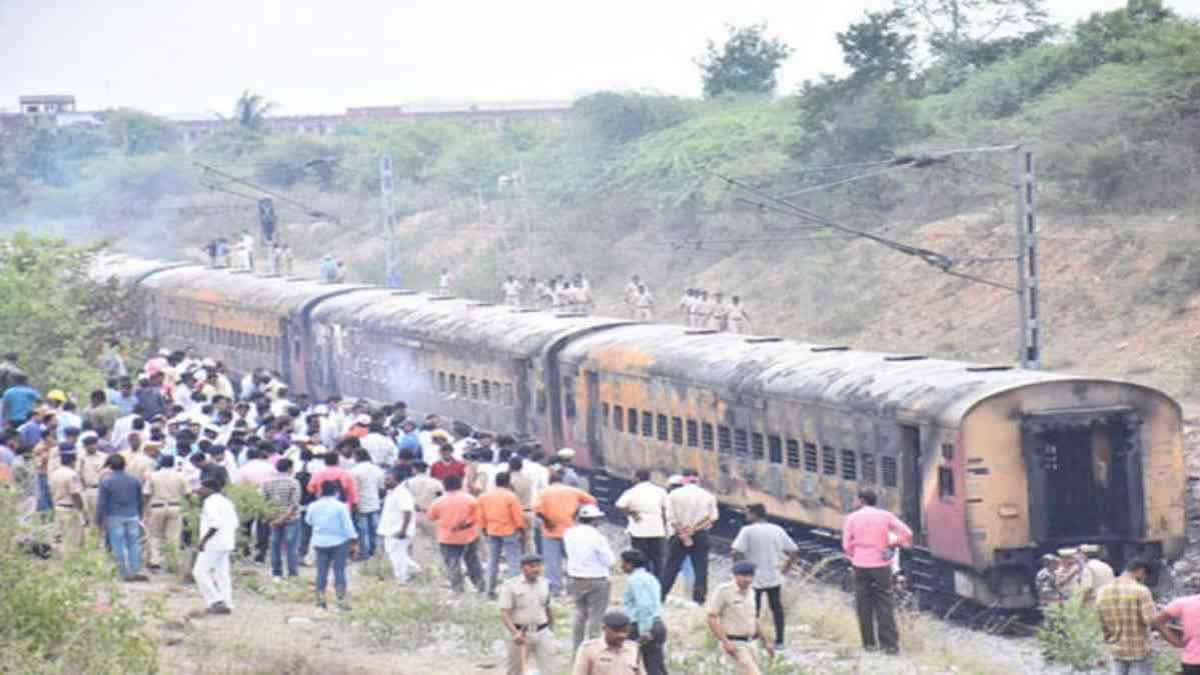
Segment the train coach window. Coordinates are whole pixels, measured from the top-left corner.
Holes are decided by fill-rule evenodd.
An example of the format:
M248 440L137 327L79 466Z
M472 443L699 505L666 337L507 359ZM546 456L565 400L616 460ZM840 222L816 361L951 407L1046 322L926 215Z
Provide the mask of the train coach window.
M637 435L638 431L638 427L639 415L637 409L629 408L627 412L628 428L629 433Z
M860 482L867 484L873 484L877 481L875 458L873 453L863 452L860 457Z
M469 382L468 378L464 375L460 375L459 380L459 389L460 397L464 399L468 397L469 393Z
M437 388L439 392L446 392L447 388L447 374L443 371L437 371Z
M938 472L938 480L939 498L947 498L954 497L955 493L954 475L951 467L939 467Z
M515 396L514 385L510 383L504 383L504 404L510 406L515 406Z
M818 452L815 444L811 443L804 443L804 467L805 471L815 473L818 471Z
M789 468L801 468L802 464L801 457L800 446L798 442L792 439L788 439L786 443L787 454L786 455L786 463Z
M782 441L780 437L772 435L768 437L769 461L773 464L783 464L783 460Z
M718 441L717 445L719 454L731 454L733 450L732 443L732 437L731 430L727 427L723 425L718 425Z
M734 451L736 455L744 457L749 454L749 450L748 435L746 431L741 429L734 429Z
M822 446L822 471L823 475L834 476L837 472L836 468L837 460L835 448L828 446Z
M709 423L703 423L701 428L702 434L702 445L703 449L711 451L714 449L714 440L713 425Z
M453 394L457 392L457 374L450 374L448 381L449 387L447 393Z
M857 459L854 451L843 449L841 454L842 464L841 475L842 479L852 481L857 479Z
M657 440L664 442L668 441L668 416L659 414L661 415L657 415Z
M941 447L942 453L942 457L947 460L952 460L954 456L954 445L951 443L944 443Z
M881 459L881 472L882 483L884 487L897 487L898 483L898 478L897 463L895 458L890 456L883 456Z
M697 422L691 419L688 419L686 424L687 434L687 447L699 447L699 428Z
M653 424L654 426L654 415L650 412L642 412L642 435L646 437L653 437L654 433Z
M617 405L613 407L613 424L616 431L624 431L624 411L622 406Z
M481 384L481 395L483 400L490 402L492 396L491 381L484 379Z
M611 413L610 406L607 402L601 403L601 410L602 426L607 427L610 425L610 415Z
M672 417L671 424L671 430L672 442L677 445L684 445L683 424L683 420L679 417Z
M480 400L480 387L479 383L475 381L470 381L470 398L473 400Z
M765 457L764 436L760 433L751 433L751 454L753 459L758 460L763 460Z
M574 378L564 376L563 381L564 403L565 413L568 418L572 419L576 417L576 404Z
M545 390L543 388L539 388L537 392L536 409L539 414L545 414L547 403Z

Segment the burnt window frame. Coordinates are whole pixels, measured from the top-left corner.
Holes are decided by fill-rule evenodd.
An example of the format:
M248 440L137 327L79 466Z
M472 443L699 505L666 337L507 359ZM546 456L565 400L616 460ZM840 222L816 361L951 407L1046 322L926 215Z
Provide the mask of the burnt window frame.
M938 491L939 499L944 500L954 500L956 497L956 488L954 472L952 467L948 466L938 466Z
M601 412L602 426L607 429L610 425L611 405L607 402L601 402Z
M671 416L671 441L673 444L683 446L685 442L683 418L676 416Z
M669 442L668 415L658 414L655 422L656 426L655 431L657 440L661 442Z
M816 444L811 442L803 442L804 454L804 468L807 473L820 473L820 456L818 448Z
M717 446L718 454L729 455L733 453L732 431L729 426L721 425L717 425Z
M876 461L874 453L865 451L860 453L859 460L859 481L864 484L876 484L878 478Z
M574 377L563 376L563 403L565 416L569 419L575 419L577 416L577 406Z
M838 474L838 456L837 449L831 445L821 445L821 472L823 476L836 477Z
M752 460L759 461L766 461L766 440L763 433L752 431L750 434L750 455Z
M779 465L784 465L783 439L780 435L769 434L767 437L767 450L769 463Z
M689 418L686 421L686 435L687 447L696 448L700 448L700 425L696 420Z
M643 410L641 418L641 436L648 438L654 438L654 413L652 412Z
M840 475L842 480L851 481L857 481L859 477L858 470L858 458L855 450L843 448L840 454Z
M889 455L883 455L880 459L880 470L881 486L889 488L896 488L899 484L899 466L896 458Z
M613 428L617 431L624 432L625 428L625 411L622 405L613 404Z
M701 447L705 450L710 451L714 451L716 447L715 442L714 424L702 421L701 426Z
M638 409L630 407L631 408L627 408L627 432L634 435L639 435L639 427L640 417Z

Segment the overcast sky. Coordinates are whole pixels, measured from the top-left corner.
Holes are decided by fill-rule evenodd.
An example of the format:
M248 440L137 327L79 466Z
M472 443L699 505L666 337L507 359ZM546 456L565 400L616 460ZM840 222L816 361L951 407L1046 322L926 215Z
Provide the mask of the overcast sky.
M842 67L834 34L868 9L889 6L892 0L449 0L225 0L136 2L131 0L0 0L0 109L15 110L18 95L41 93L75 94L83 111L128 105L160 114L227 112L242 89L261 93L279 104L279 114L338 113L348 107L422 101L568 100L599 88L640 89L692 96L700 94L698 71L692 60L702 52L707 38L722 39L726 25L767 21L770 30L797 49L780 76L783 91L807 78ZM1046 0L1056 20L1071 22L1094 11L1120 7L1124 0ZM1200 14L1200 0L1167 0L1174 9L1189 15Z

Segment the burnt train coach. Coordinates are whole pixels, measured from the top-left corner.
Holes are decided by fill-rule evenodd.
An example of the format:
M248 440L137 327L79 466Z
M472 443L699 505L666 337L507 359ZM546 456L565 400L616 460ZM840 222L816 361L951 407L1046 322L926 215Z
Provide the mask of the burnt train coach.
M746 503L763 502L795 535L827 541L835 535L860 486L870 486L917 531L916 546L903 562L919 587L1009 609L1033 606L1032 580L1039 552L1084 542L1104 544L1118 561L1135 554L1176 559L1185 543L1185 487L1180 406L1159 391L1125 382L801 343L773 337L724 334L669 325L526 310L421 293L293 279L269 279L201 266L123 258L102 259L95 274L136 286L143 295L145 337L174 346L193 345L240 370L266 364L280 371L296 392L408 401L413 410L435 411L482 428L527 434L548 447L573 447L601 497L614 495L643 466L663 476L690 466L719 497L726 517L735 521Z

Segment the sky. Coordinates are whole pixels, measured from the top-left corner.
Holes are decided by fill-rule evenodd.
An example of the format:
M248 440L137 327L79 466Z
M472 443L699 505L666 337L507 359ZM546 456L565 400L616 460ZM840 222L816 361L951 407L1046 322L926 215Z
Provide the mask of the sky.
M891 0L513 0L226 0L137 2L130 0L0 0L0 110L15 111L19 94L74 94L82 111L130 106L161 115L228 112L243 89L259 93L278 104L276 114L336 114L348 107L439 101L565 101L602 89L639 90L698 97L701 83L695 61L709 39L722 40L727 26L761 22L796 50L780 74L781 91L793 90L802 80L844 68L834 34L869 10L891 6ZM1124 0L1046 0L1054 20L1070 23L1093 12L1123 6ZM1186 15L1200 15L1200 0L1168 0L1169 6Z

